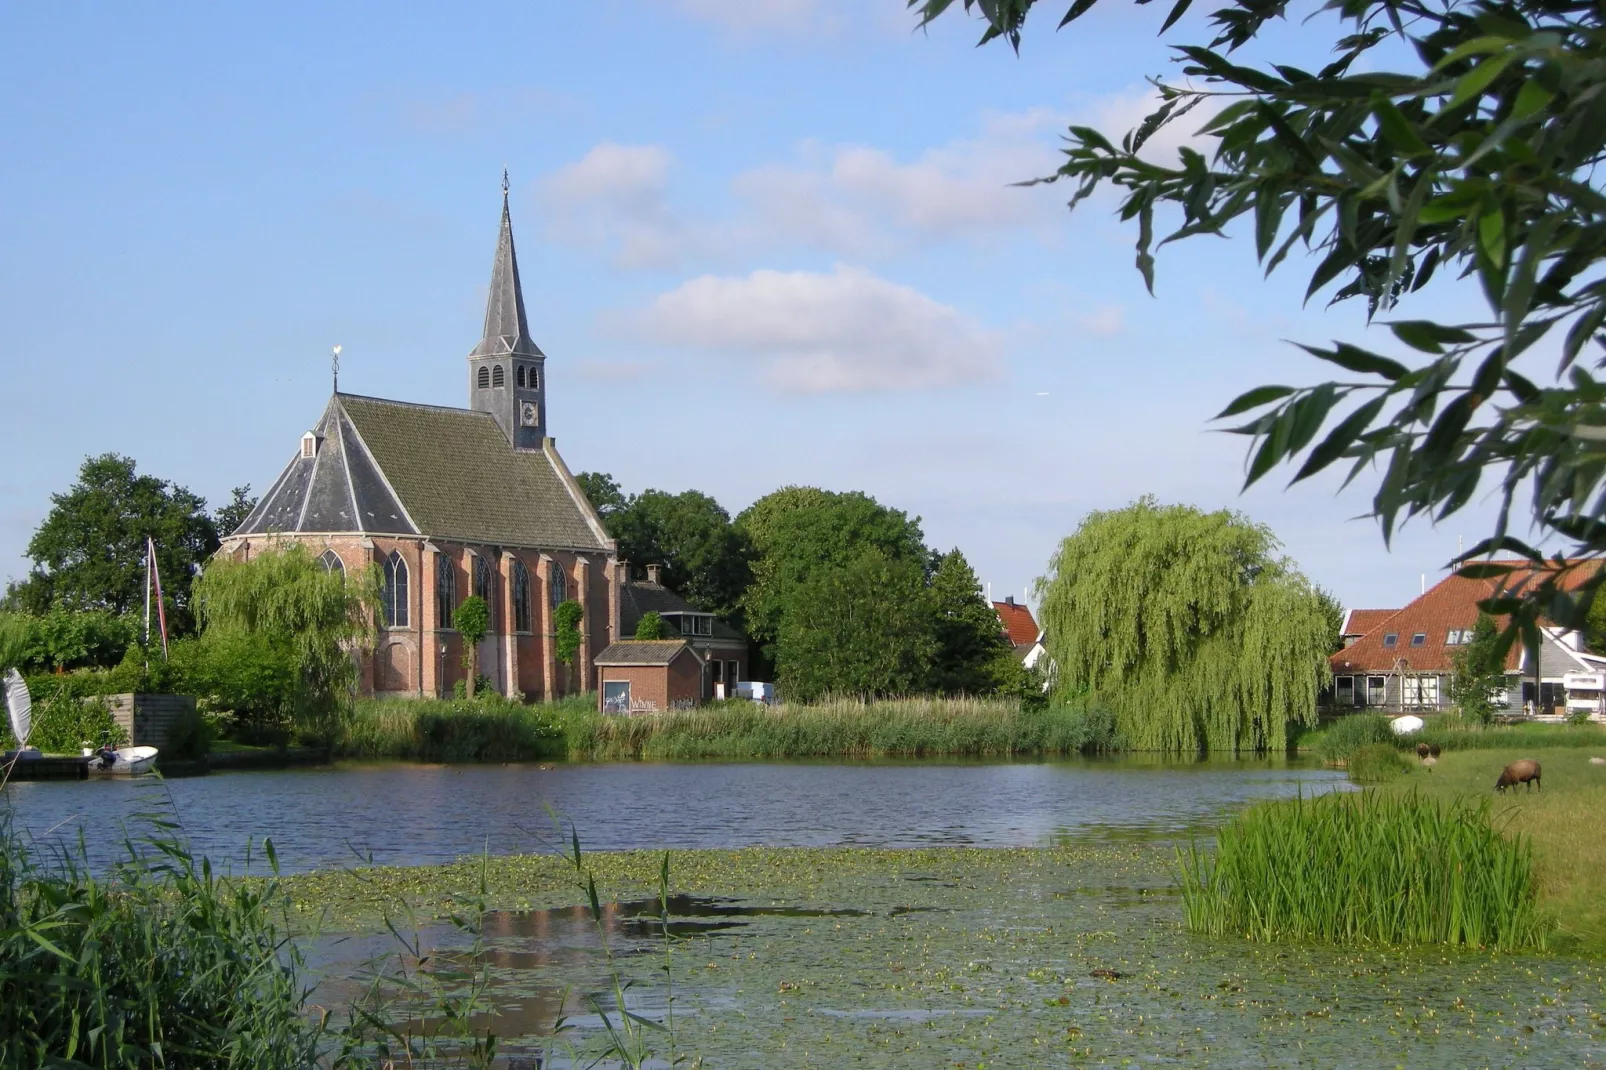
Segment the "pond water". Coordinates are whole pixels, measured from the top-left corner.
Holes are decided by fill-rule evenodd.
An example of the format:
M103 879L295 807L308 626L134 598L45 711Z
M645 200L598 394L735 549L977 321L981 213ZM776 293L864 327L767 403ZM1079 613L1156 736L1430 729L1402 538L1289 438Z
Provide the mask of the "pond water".
M197 778L14 783L0 793L14 820L35 837L75 842L81 830L101 857L119 843L123 824L140 813L158 812L177 819L195 851L239 871L248 842L272 838L285 873L371 861L387 865L428 865L479 853L508 854L538 850L554 831L548 805L572 821L587 850L717 848L747 846L1044 846L1068 836L1170 833L1201 827L1249 800L1323 792L1346 784L1342 774L1307 762L1276 760L1182 762L1136 757L1024 763L738 763L455 766L352 764L322 768L219 774Z

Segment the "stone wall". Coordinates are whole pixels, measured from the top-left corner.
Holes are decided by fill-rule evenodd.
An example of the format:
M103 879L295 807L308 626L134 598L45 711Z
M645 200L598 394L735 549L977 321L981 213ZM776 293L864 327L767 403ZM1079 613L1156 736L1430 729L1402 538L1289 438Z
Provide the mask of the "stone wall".
M107 696L107 701L115 721L128 736L131 744L138 746L153 746L159 749L168 746L173 732L195 714L195 699L190 696L166 694L135 694L125 693Z

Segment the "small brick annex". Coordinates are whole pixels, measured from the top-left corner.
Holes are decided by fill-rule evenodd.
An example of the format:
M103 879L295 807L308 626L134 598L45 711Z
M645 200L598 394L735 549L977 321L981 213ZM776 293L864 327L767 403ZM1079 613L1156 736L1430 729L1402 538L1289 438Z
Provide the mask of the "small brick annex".
M685 639L667 640L628 640L611 645L597 657L599 712L617 714L648 714L694 705L704 696L705 662Z
M295 455L240 527L224 539L219 553L243 560L290 541L305 545L332 570L377 569L383 578L382 619L374 649L360 656L362 691L378 695L447 696L464 676L462 636L451 626L457 605L473 593L484 597L491 607L491 629L480 647L480 670L500 693L538 700L597 688L594 657L619 635L621 568L613 541L557 450L547 426L545 356L528 334L505 187L502 216L482 339L468 355L468 408L415 404L339 392L338 383L319 421L300 437ZM568 599L582 605L581 648L573 669L557 662L553 608Z

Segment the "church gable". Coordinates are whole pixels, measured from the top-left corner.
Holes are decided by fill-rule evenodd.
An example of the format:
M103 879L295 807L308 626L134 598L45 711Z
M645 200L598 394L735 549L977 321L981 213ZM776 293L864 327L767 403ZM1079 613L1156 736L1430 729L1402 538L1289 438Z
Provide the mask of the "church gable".
M339 533L420 534L369 457L337 401L332 401L313 431L303 437L300 450L236 533L242 535L298 532Z

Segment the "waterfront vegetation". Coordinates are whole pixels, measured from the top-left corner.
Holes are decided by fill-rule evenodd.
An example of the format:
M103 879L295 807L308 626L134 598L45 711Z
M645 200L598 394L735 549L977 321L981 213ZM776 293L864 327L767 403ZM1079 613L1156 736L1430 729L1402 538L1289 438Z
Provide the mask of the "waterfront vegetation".
M1059 705L1040 710L1025 710L1017 699L908 698L874 702L843 698L812 704L764 706L739 700L644 717L621 718L574 710L563 717L569 756L577 759L620 760L827 758L1057 756L1119 749L1112 716L1098 707Z
M565 757L564 726L567 719L595 709L595 697L587 694L548 704L528 704L509 700L491 691L471 699L446 700L398 698L360 699L333 721L327 743L333 758L411 760L437 762L529 761Z
M1501 834L1492 823L1489 800L1474 804L1410 792L1387 795L1371 791L1262 803L1250 807L1219 829L1213 854L1192 846L1178 856L1187 921L1192 931L1213 936L1240 935L1263 942L1312 940L1324 943L1359 943L1393 947L1445 943L1510 951L1543 950L1552 923L1537 908L1531 843L1523 833Z

